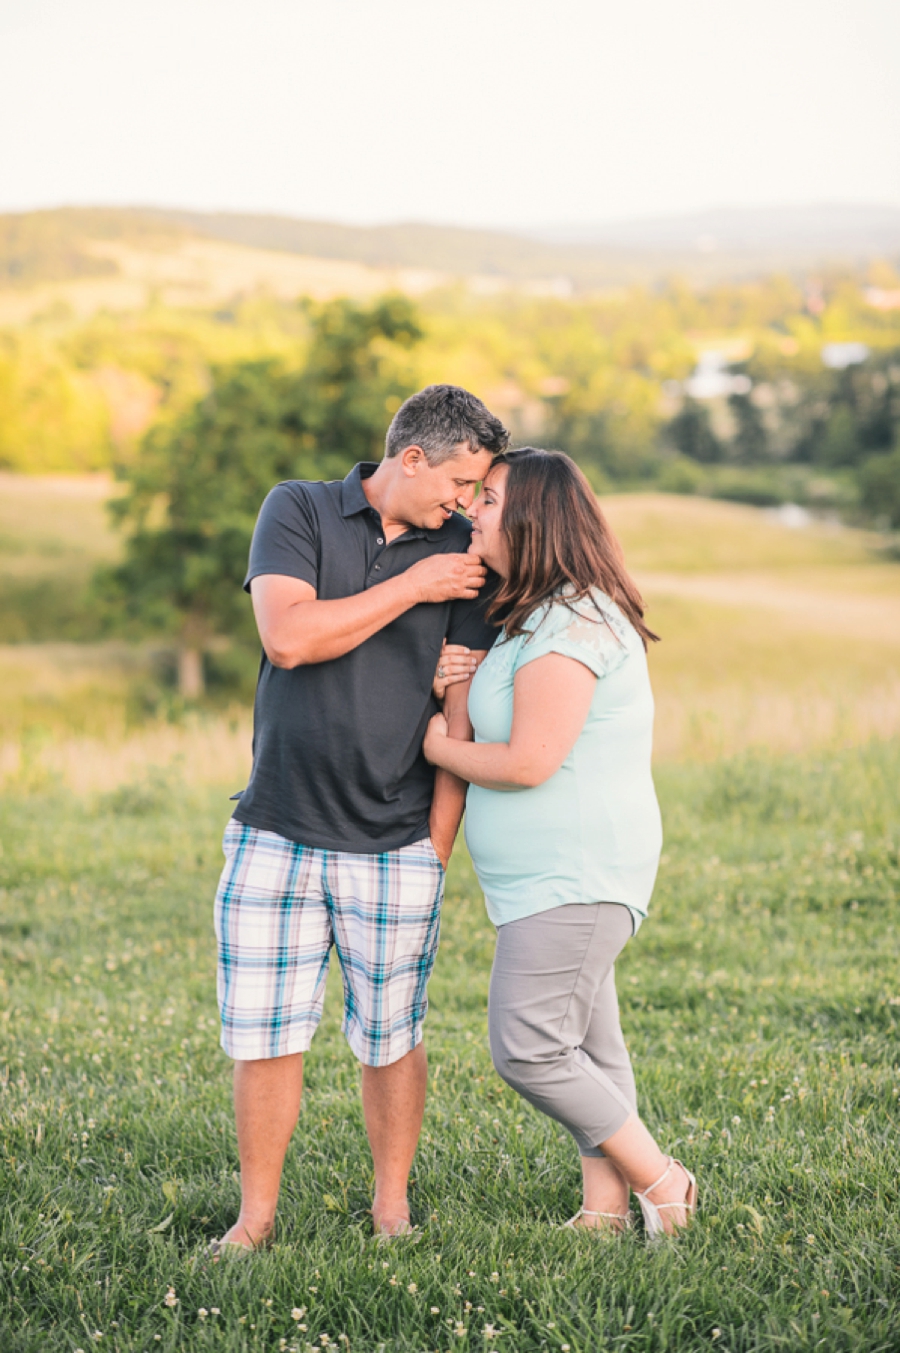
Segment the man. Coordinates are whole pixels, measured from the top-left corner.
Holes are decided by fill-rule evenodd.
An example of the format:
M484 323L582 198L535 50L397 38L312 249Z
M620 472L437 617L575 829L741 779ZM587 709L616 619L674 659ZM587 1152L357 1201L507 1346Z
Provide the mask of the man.
M478 483L509 439L503 425L471 393L446 385L429 387L405 402L390 425L383 462L356 466L342 483L281 483L266 497L254 535L247 578L263 649L254 714L254 770L225 833L226 862L216 900L222 1046L235 1060L234 1092L242 1186L241 1216L214 1247L254 1248L272 1232L284 1157L300 1108L303 1058L320 1018L330 949L337 948L345 989L344 1033L362 1067L362 1100L375 1173L373 1213L376 1232L394 1236L410 1229L406 1185L423 1118L427 1069L422 1033L428 979L436 953L444 875L463 811L464 784L426 765L420 746L433 705L431 686L443 639L470 647L476 663L497 632L484 620L486 571L479 557L467 553L471 527L459 511L470 508ZM467 736L466 682L448 687L444 711L457 736Z

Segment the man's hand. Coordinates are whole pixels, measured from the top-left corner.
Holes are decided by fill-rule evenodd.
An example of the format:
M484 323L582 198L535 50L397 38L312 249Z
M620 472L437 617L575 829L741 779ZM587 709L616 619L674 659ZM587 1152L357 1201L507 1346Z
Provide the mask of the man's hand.
M476 598L486 579L487 571L479 555L450 553L433 555L416 563L401 576L406 584L414 589L417 601L421 603L438 603L451 600Z

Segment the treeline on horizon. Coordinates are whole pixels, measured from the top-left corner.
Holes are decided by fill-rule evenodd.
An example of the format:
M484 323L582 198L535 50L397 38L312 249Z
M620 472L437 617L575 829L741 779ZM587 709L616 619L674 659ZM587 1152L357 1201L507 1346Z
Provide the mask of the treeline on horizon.
M843 274L805 285L784 277L698 290L677 281L587 298L534 297L511 292L478 298L462 285L427 294L414 305L400 296L362 306L344 300L323 305L255 297L209 311L174 310L152 303L139 312L77 319L61 303L26 324L0 332L0 467L23 473L110 471L131 478L152 445L155 458L222 388L248 392L232 413L235 422L259 423L259 401L292 386L312 397L308 364L322 329L374 314L381 304L405 316L403 342L373 327L368 341L392 388L388 404L372 412L372 427L383 428L402 395L430 381L450 381L471 387L510 425L516 442L557 446L574 456L600 491L648 488L716 496L763 505L794 501L894 530L900 525L900 277L887 263L856 275ZM285 472L308 476L340 474L352 460L351 447L302 436L288 455ZM726 392L696 399L684 388L703 353L716 353ZM848 342L861 345L855 360L838 369L824 364L823 349Z

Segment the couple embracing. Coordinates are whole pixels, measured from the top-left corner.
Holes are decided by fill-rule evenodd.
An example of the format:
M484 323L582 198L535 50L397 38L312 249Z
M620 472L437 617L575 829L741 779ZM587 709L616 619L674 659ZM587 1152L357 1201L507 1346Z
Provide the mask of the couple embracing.
M693 1175L661 1151L637 1114L633 1073L619 1023L613 964L645 914L659 859L662 830L649 767L653 708L644 650L649 639L641 599L586 480L567 456L528 448L510 453L505 427L476 397L457 387L438 384L406 400L389 427L383 461L357 465L342 482L286 482L270 491L256 524L247 578L263 648L254 713L253 770L227 827L215 913L223 1048L234 1060L234 1096L241 1169L242 1211L212 1253L254 1249L272 1234L284 1158L300 1109L303 1060L321 1015L330 951L336 949L344 985L344 1033L362 1068L362 1101L376 1179L372 1210L376 1234L400 1236L411 1229L406 1186L423 1118L427 1073L423 1034L427 984L436 955L445 872L465 806L467 841L498 937L489 997L490 1047L496 1070L527 1101L568 1128L581 1154L584 1204L570 1224L617 1232L630 1224L629 1193L634 1190L651 1237L686 1225L697 1198Z

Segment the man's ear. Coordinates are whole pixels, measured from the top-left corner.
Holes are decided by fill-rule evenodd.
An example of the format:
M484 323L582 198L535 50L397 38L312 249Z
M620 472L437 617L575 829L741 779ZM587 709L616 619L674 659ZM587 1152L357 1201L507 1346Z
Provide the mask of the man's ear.
M415 476L422 464L427 463L424 451L421 447L412 443L401 451L398 458L403 472L406 476L411 478Z

